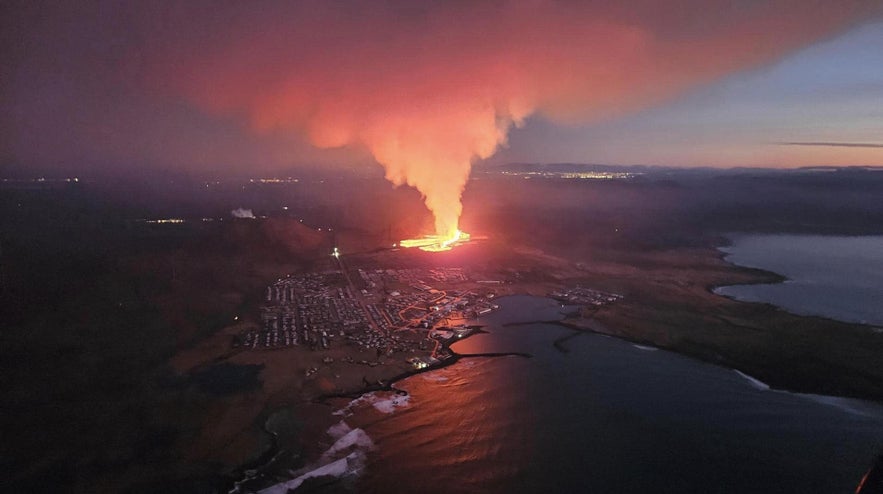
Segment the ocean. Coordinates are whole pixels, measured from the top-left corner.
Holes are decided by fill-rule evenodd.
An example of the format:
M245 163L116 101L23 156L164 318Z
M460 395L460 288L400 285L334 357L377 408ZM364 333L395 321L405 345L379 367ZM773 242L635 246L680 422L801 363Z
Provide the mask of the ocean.
M488 331L453 345L458 353L520 351L533 357L465 358L450 367L410 377L396 385L409 394L377 393L356 400L337 411L341 421L327 432L339 443L329 449L349 454L336 471L346 482L324 487L336 493L341 486L360 492L450 492L485 493L558 492L637 493L650 492L695 493L850 493L883 445L883 407L871 402L774 391L749 376L669 352L585 332L563 341L564 352L554 346L554 340L574 334L572 330L548 322L509 326L505 323L548 320L562 309L549 298L515 296L499 299L501 309L482 320Z
M724 286L714 289L716 293L744 301L770 303L797 314L822 316L845 321L883 326L883 236L758 235L733 235L731 245L722 249L727 254L726 260L736 265L758 268L774 272L788 278L784 283Z

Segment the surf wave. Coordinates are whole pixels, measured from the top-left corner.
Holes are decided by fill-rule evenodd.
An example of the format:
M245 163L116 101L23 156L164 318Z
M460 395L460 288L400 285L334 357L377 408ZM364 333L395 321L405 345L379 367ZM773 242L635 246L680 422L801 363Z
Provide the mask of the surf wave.
M738 370L734 369L735 373L742 377L750 383L753 388L760 390L769 390L771 386L757 379Z
M862 401L848 398L826 395L798 393L793 393L798 396L823 404L834 407L851 414L871 418L880 418L883 414L883 409L874 406Z
M364 467L367 457L367 453L375 448L373 441L363 429L359 428L353 429L343 420L327 429L328 435L337 440L323 454L318 463L294 473L296 477L286 481L278 483L259 491L259 494L285 494L299 487L310 478L329 476L339 478L351 475L357 475Z
M342 437L346 434L350 432L352 429L345 421L341 420L341 421L333 425L326 431L330 437L336 440Z
M658 348L650 346L641 345L637 344L632 344L633 347L641 350L648 351L656 351L659 349Z
M350 450L366 452L374 449L374 443L364 430L360 428L356 428L351 430L338 439L322 456L322 460L328 460L337 456L342 452Z
M343 416L350 416L355 408L362 405L370 405L378 411L387 414L396 411L397 409L407 407L410 403L410 395L402 395L394 393L369 393L351 401L342 408L333 412L334 415Z
M359 452L354 452L345 457L309 471L291 480L274 485L260 491L259 494L286 494L290 491L298 488L308 479L316 477L331 476L340 478L350 473L354 473L361 469L364 463L364 459Z
M818 403L834 407L851 414L865 417L876 418L883 416L883 408L858 400L843 397L806 393L799 393L782 390L773 390L773 391L791 394ZM770 390L770 386L759 380L740 371L734 369L735 372L746 380L756 389L763 391Z

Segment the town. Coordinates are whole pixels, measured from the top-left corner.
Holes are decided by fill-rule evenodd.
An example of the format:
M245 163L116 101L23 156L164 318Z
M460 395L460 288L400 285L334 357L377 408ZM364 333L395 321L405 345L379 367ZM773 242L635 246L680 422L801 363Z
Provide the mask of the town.
M333 365L335 357L342 362L373 367L397 360L419 370L441 363L453 356L450 346L453 342L473 334L480 325L482 317L498 308L495 297L512 293L513 284L523 281L522 273L514 269L501 273L477 271L462 267L401 267L393 269L363 258L345 257L335 247L324 270L290 274L279 278L266 287L256 323L234 337L233 347L249 351L269 351L297 347L322 353L322 364ZM623 296L580 286L559 286L546 295L564 304L590 308L615 303ZM319 368L312 366L306 369L307 378L313 376Z
M234 338L234 346L249 350L274 350L300 345L315 350L326 350L336 346L352 346L369 351L376 357L407 354L406 360L418 370L451 356L446 343L469 334L472 330L465 324L499 307L493 303L495 293L481 284L472 281L464 269L445 267L428 269L357 269L358 276L350 276L344 269L284 276L266 288L258 328L246 331ZM378 365L377 360L352 361L357 364Z

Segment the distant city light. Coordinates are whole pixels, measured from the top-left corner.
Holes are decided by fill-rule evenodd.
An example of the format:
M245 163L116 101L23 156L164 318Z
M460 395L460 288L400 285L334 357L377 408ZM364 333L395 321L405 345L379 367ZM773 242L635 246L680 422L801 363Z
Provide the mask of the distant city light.
M279 183L298 183L300 179L296 178L288 177L286 178L255 178L249 179L250 184L251 183L274 184Z
M166 218L162 219L146 220L146 223L155 224L178 224L183 223L187 220L180 218Z
M525 179L536 178L578 179L579 180L614 180L631 179L642 174L631 172L598 172L594 171L572 172L542 171L502 171L501 175L521 177Z

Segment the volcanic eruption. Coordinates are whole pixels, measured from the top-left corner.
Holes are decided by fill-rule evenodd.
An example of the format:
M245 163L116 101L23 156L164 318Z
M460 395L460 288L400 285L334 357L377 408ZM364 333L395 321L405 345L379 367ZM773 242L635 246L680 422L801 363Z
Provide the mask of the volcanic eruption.
M385 177L394 184L416 187L434 218L434 234L401 244L442 251L469 238L460 231L461 199L473 163L491 156L506 141L508 132L534 113L558 122L584 122L638 110L736 71L765 63L848 26L854 20L880 7L872 1L812 2L785 0L758 2L687 0L668 2L581 2L539 1L445 2L439 1L230 3L222 8L185 4L161 13L161 22L145 22L143 57L152 81L211 113L244 117L258 131L302 132L316 147L347 147L366 150L385 170ZM167 26L162 36L153 37L153 24Z

